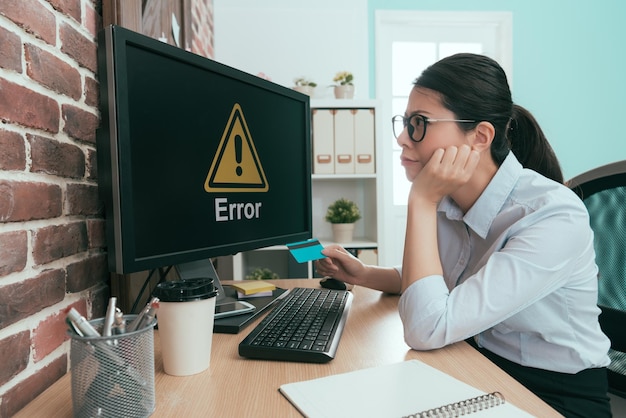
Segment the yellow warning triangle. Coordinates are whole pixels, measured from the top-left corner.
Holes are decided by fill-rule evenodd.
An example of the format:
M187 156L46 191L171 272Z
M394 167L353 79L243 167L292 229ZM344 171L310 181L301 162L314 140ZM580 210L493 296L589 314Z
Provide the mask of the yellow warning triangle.
M265 192L269 190L269 186L241 108L239 104L235 103L207 176L204 187L206 192Z

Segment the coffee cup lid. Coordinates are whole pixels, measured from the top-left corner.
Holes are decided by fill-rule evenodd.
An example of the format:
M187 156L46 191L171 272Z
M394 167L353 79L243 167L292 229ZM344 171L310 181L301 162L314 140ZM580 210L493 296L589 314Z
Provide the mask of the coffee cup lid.
M178 281L166 281L158 284L152 295L158 297L161 302L184 302L211 298L217 296L217 291L214 286L214 280L211 278L194 278Z

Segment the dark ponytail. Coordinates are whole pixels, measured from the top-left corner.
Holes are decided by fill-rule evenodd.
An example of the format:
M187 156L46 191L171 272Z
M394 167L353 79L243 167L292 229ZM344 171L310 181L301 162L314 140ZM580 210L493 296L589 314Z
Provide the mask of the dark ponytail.
M529 111L518 105L513 105L513 112L507 136L509 140L510 148L523 166L530 168L555 181L563 184L564 180L559 162L553 150L539 125L536 120Z
M459 127L467 131L472 130L481 121L489 121L495 127L495 136L491 146L491 154L494 161L499 167L511 149L522 165L558 182L563 183L563 178L558 160L541 129L532 115L522 107L513 104L505 72L495 60L482 55L463 53L444 58L427 68L414 83L416 87L428 88L437 92L441 95L442 104L460 119L470 119L478 121L474 124L460 123Z

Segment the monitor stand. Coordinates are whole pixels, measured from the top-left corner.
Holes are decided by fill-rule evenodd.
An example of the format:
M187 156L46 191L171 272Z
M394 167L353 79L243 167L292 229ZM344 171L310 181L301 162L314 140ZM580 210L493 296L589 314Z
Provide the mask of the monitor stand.
M196 261L165 267L157 268L150 271L132 306L130 312L135 313L146 290L152 281L153 275L158 274L158 283L166 281L173 267L179 280L183 280L197 278L212 278L218 293L216 305L234 300L234 299L227 296L217 274L213 264L210 259ZM151 296L149 293L146 303L150 302Z
M222 318L214 320L214 327L213 331L217 333L223 333L236 334L251 323L255 318L271 306L277 299L280 295L287 290L278 288L273 291L272 296L253 298L245 300L255 306L255 311L251 313L229 317ZM214 279L215 286L219 289L216 304L237 300L237 292L231 287L223 288L213 264L210 259L205 259L176 265L175 268L178 275L181 280L202 277L209 277Z
M218 305L228 299L212 262L210 259L206 259L174 265L175 269L180 279L185 280L195 278L212 278L214 281L214 285L218 291L216 303Z

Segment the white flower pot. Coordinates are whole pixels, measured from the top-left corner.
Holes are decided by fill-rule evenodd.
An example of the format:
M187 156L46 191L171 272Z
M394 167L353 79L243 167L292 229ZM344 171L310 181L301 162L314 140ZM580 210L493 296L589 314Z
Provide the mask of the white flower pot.
M301 93L311 96L311 97L314 96L315 91L315 87L310 86L306 85L308 86L297 86L293 87L293 89Z
M340 99L352 99L354 96L354 85L349 85L348 84L344 85L334 86L334 92L335 98Z
M338 243L347 243L352 242L353 238L355 223L336 223L332 224L333 236L333 240Z

